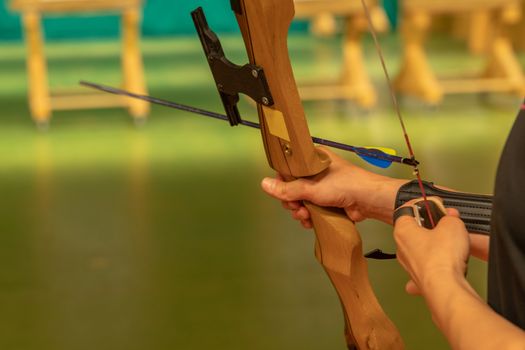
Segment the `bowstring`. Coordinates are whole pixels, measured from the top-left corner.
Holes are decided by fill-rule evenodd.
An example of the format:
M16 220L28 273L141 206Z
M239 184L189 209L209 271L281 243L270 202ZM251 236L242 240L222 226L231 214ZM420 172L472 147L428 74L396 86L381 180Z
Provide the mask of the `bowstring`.
M380 60L383 72L385 76L391 98L394 108L402 129L410 157L414 160L416 159L404 121L401 113L400 108L386 64L381 46L378 39L377 35L368 6L365 0L361 0L361 1L375 47ZM416 177L425 204L425 208L431 223L432 228L435 228L435 223L431 213L423 183L418 165L414 165L413 172Z

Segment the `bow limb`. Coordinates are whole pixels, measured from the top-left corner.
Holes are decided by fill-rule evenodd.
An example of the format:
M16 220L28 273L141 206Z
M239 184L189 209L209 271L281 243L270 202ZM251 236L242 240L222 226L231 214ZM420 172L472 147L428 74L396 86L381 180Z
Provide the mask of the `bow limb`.
M404 349L404 345L398 330L382 309L372 289L368 275L367 263L363 256L362 243L360 236L353 222L349 220L345 213L333 208L323 208L310 204L305 204L311 214L316 236L315 255L325 270L338 294L342 306L346 324L345 333L348 348L352 350L352 344L357 349L391 349L395 350Z
M293 0L230 0L241 29L251 63L261 67L264 71L274 102L272 106L257 105L263 141L270 166L289 180L300 177L314 176L327 169L330 161L322 152L317 151L313 145L293 74L287 47L287 37L288 29L294 16ZM342 304L346 326L345 330L348 349L404 349L403 342L395 326L385 314L376 298L369 281L366 261L363 256L361 238L353 223L342 211L329 208L323 208L306 203L311 214L316 236L315 255L324 268L335 288Z

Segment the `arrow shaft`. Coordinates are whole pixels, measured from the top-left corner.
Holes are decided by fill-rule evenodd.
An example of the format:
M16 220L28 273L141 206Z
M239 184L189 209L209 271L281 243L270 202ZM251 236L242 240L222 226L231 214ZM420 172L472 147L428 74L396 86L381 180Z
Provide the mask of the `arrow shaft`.
M225 121L229 120L227 116L222 114L203 109L158 98L140 94L133 93L128 91L108 86L84 81L80 81L80 85L113 94L139 99L151 103L208 117ZM314 143L345 151L352 152L364 157L368 157L413 166L417 165L413 159L392 155L376 150L369 149L362 147L358 147L334 141L313 136L312 139ZM241 125L257 129L261 129L258 123L242 119L240 122Z

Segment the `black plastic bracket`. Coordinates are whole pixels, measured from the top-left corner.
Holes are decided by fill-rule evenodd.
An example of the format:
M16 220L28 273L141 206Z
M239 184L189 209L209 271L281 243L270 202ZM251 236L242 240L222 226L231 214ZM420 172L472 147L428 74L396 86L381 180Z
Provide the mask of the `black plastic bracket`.
M386 253L379 249L375 249L371 251L364 255L367 258L377 260L387 260L396 259L398 255L394 254Z
M241 5L240 0L230 0L232 10L237 14L240 15L244 14L243 13Z
M272 106L274 103L265 75L264 70L260 67L255 65L249 64L242 66L236 65L226 58L222 46L218 37L209 27L203 9L200 7L192 12L192 17L211 70L223 104L231 126L237 125L242 121L237 106L240 92L250 97L258 103L267 106ZM235 1L232 1L233 8Z

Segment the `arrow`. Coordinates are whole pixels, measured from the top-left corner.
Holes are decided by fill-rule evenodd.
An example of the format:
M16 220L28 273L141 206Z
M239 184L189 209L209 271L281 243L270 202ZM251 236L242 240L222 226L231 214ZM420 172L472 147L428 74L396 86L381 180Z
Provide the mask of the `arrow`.
M405 164L414 167L420 163L414 158L406 158L395 155L395 150L386 148L376 147L358 147L313 136L312 139L314 143L321 145L354 153L367 162L377 167L383 168L387 168L393 163ZM173 102L158 98L134 93L120 89L108 86L85 81L80 81L80 85L116 95L120 95L142 100L155 104L217 119L225 121L230 119L225 115L195 107ZM260 124L242 119L239 124L256 129L260 129Z

